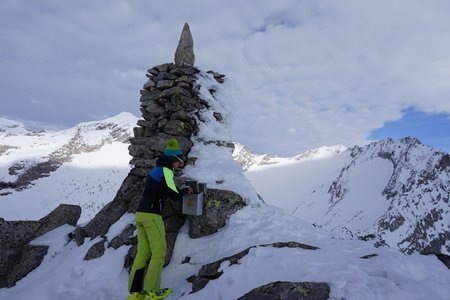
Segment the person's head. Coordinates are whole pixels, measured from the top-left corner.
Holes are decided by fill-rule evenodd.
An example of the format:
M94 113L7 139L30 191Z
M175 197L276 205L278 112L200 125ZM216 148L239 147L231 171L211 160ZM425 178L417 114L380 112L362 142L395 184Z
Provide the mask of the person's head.
M178 142L176 139L169 139L167 143L164 151L164 155L171 158L170 159L173 169L179 169L183 167L184 166L184 162L182 158L181 157L183 153L180 149Z
M171 157L175 159L171 160L173 161L172 164L173 169L175 170L183 168L184 164L184 162L179 156L175 155L174 155Z

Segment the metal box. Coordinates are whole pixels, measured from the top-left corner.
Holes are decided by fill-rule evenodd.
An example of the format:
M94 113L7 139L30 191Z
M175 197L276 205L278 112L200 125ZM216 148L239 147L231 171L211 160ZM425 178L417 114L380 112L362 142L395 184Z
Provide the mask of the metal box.
M198 193L200 194L189 194L184 196L183 198L182 213L188 215L192 215L197 216L202 215L203 209L203 193Z

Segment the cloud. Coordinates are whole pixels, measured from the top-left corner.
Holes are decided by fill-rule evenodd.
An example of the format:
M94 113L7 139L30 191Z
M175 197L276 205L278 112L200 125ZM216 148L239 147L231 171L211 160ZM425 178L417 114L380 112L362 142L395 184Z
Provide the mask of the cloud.
M232 132L234 138L259 152L290 155L315 147L340 143L350 145L367 143L370 132L388 122L400 119L404 108L411 107L431 113L450 113L450 88L448 84L450 65L450 4L443 0L423 1L391 1L363 2L355 0L335 1L231 1L214 2L204 0L184 1L118 1L24 1L3 1L0 16L0 96L4 113L40 122L60 123L69 126L96 116L111 115L126 111L139 115L139 90L146 81L145 72L147 68L172 60L183 24L189 22L194 39L197 66L207 70L212 69L225 74L236 84L237 112ZM30 113L31 101L53 103L53 109L34 107Z

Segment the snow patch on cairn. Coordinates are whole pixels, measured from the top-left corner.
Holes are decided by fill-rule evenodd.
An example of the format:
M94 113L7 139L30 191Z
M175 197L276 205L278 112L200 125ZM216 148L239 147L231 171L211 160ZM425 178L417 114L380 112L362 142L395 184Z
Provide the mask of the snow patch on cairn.
M208 188L213 188L231 190L237 193L249 204L257 204L261 202L251 183L244 175L241 167L233 158L232 153L234 146L231 140L230 128L234 115L235 100L233 85L227 80L219 84L211 73L200 72L196 81L199 88L199 97L210 105L210 108L201 110L198 119L199 131L197 136L193 137L194 146L191 148L190 155L197 158L195 164L186 167L184 173L188 176L194 178L199 181L207 183Z

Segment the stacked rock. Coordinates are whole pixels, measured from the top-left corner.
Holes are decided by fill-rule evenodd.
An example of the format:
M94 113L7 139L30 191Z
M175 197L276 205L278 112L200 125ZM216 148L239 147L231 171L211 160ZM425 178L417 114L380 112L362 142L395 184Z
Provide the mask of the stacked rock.
M207 108L209 104L198 97L198 90L195 84L195 77L200 71L194 67L186 65L180 66L171 63L167 63L150 68L147 75L148 79L141 90L140 105L143 119L138 120L137 125L134 129L134 138L130 139L129 153L133 158L129 163L133 165L132 174L139 176L145 176L149 168L154 167L157 157L162 154L166 143L170 138L176 138L182 151L187 155L193 145L190 139L198 130L195 114L200 110Z

